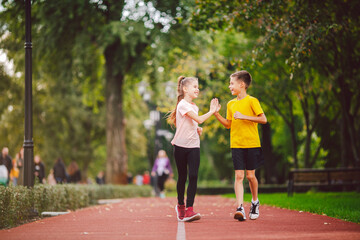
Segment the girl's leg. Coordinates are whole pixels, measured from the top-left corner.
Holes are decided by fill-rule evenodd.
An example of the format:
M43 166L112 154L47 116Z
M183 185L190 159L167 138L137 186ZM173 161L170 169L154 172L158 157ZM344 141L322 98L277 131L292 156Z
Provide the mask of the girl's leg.
M236 197L236 201L237 207L240 207L243 203L244 190L243 185L244 174L244 170L235 170L235 179L234 188Z
M186 149L176 146L174 146L174 155L178 173L177 190L178 204L180 205L184 205L184 201L185 187L187 176L187 168Z
M255 175L255 170L247 170L246 173L246 178L247 178L249 182L249 186L252 194L252 200L256 201L258 198L258 183L257 179Z
M188 155L189 179L189 182L187 190L187 198L186 207L192 207L194 203L195 196L197 188L198 171L200 162L200 149L198 148L192 148Z

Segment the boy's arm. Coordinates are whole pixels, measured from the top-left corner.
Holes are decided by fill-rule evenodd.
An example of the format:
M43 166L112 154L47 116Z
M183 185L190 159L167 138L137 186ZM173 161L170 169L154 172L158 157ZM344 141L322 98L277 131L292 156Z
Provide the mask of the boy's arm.
M221 116L219 112L215 112L214 115L217 119L225 128L229 129L231 126L231 120L225 119L225 118Z
M265 124L267 123L267 119L264 113L258 114L260 115L253 117L255 116L248 116L241 113L237 111L236 111L234 115L234 117L235 119L248 120L256 123Z

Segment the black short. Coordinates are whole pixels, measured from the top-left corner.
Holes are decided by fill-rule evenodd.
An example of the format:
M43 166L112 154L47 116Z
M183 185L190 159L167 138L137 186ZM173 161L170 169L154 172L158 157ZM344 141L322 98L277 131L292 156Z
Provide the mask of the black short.
M264 162L264 160L261 148L232 148L232 155L233 165L235 170L254 170L260 167Z

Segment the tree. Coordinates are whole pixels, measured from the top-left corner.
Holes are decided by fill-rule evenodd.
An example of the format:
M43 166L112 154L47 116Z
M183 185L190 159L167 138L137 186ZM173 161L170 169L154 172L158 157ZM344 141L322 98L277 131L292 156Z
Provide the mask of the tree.
M260 36L263 43L256 48L255 53L266 54L265 50L269 49L273 44L279 41L288 46L290 53L286 56L287 63L290 67L290 74L294 74L308 62L312 63L315 70L327 78L321 78L333 85L330 89L336 97L341 106L342 122L350 141L346 141L351 147L351 153L354 165L359 165L359 158L357 150L360 143L358 137L360 129L354 120L360 115L359 104L359 71L358 67L360 59L358 38L360 34L358 26L360 21L356 11L360 6L358 1L260 1L238 1L230 0L218 2L211 2L204 0L199 0L193 15L192 25L197 29L229 29L233 28L239 31L243 31ZM307 103L303 102L304 111ZM305 110L305 121L308 121ZM344 142L347 138L342 138ZM347 149L342 147L342 151Z
M177 24L174 18L177 14L181 16L184 10L178 0L164 2L156 1L80 1L66 0L61 2L47 1L34 1L33 6L33 32L35 73L50 76L61 88L61 81L77 82L87 81L89 86L103 77L105 81L106 127L107 156L106 181L113 183L126 183L127 167L128 158L125 141L125 118L123 106L123 88L126 80L137 79L146 67L146 61L149 56L145 54L161 35L167 35L170 27ZM2 15L4 20L2 36L4 36L4 28L9 32L2 47L13 53L17 53L16 59L21 59L20 51L23 39L22 27L24 23L23 15L24 7L22 2L2 1L5 10ZM104 75L99 74L99 66L105 68ZM17 42L16 49L11 46ZM10 53L10 57L16 57ZM99 102L95 100L95 106Z

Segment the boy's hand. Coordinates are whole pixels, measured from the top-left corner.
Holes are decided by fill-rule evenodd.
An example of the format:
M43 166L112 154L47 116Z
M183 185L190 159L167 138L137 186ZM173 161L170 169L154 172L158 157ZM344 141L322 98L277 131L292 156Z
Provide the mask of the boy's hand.
M216 109L216 113L218 113L219 112L221 108L221 104L219 102L218 105Z
M241 113L237 111L234 113L234 118L237 119L245 119L246 116Z
M197 131L200 137L202 135L203 129L204 128L199 127L198 126Z
M210 112L215 113L219 103L218 104L218 100L217 98L213 98L211 101L210 106Z

